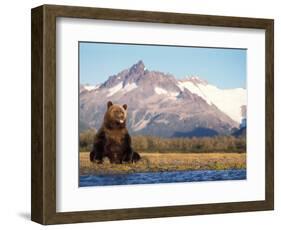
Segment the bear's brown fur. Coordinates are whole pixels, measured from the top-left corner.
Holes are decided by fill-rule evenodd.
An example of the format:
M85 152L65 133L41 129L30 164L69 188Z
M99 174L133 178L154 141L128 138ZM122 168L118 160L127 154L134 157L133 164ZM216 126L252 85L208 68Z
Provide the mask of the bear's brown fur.
M108 157L111 163L115 163L120 164L123 162L136 162L141 159L140 155L136 152L134 152L131 146L131 138L126 127L127 110L127 106L125 103L123 106L115 104L114 105L110 100L107 104L107 110L104 116L104 120L102 126L98 131L96 135L94 140L93 149L90 154L90 160L94 162L95 161L98 163L102 163L104 157Z

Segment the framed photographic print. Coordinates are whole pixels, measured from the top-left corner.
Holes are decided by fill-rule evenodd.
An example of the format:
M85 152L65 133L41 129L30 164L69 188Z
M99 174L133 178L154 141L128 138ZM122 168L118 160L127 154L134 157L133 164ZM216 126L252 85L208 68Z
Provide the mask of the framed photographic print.
M50 5L43 5L32 10L32 202L31 219L42 224L53 224L177 216L267 210L274 209L274 67L273 19L263 19L108 9Z

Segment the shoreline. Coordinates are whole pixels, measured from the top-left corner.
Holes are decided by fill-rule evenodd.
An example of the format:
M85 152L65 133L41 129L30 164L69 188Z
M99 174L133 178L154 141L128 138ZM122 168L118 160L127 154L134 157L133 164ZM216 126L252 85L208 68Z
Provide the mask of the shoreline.
M124 174L154 172L192 171L199 170L225 170L246 169L246 153L141 153L142 158L139 162L135 163L114 164L110 164L106 158L103 164L98 164L94 163L89 160L89 152L80 152L79 172L80 176L84 175L93 174L97 175Z

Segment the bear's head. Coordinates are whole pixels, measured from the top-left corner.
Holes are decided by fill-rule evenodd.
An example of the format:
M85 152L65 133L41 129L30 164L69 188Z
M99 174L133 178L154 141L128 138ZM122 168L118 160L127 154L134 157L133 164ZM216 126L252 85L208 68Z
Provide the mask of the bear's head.
M107 128L116 129L124 128L126 127L127 111L127 105L125 104L123 105L113 104L110 100L107 104L107 110L104 117L104 122Z

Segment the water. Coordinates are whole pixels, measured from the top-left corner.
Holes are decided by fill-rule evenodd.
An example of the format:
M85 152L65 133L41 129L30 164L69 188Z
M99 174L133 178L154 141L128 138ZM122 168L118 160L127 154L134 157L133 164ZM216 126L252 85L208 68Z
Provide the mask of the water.
M209 181L234 180L241 180L246 179L246 170L200 170L196 171L187 171L165 172L157 172L149 173L151 172L143 173L122 174L112 175L84 175L80 176L79 187L93 186L118 185L141 184L169 183L178 182L186 182Z

